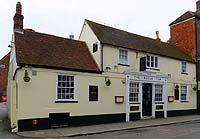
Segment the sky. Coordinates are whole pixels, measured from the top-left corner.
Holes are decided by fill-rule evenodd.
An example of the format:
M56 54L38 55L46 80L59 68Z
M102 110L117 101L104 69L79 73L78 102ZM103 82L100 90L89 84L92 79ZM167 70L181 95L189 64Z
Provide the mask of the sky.
M16 5L17 1L20 1L22 4L22 12L24 16L24 28L34 29L35 31L59 36L68 38L70 34L74 34L76 39L78 39L84 20L84 19L88 19L95 22L107 25L147 37L156 38L155 31L159 30L160 34L160 39L165 42L169 39L170 35L169 24L188 10L192 11L196 11L196 0L57 0L1 0L0 17L0 59L10 51L9 45L12 37L13 31L13 19L16 9Z

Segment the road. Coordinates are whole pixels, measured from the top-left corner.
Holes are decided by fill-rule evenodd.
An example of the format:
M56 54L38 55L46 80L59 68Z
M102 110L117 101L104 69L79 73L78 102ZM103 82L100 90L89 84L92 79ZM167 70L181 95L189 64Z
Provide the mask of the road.
M111 132L100 134L88 135L86 136L76 137L76 139L118 139L200 139L200 121L192 121L194 122L189 122L176 124L170 125L161 126L153 127L138 129L128 130L115 132Z
M144 128L128 130L121 131L115 132L111 132L99 134L90 135L75 137L63 137L58 139L200 139L200 121L192 121L190 122L180 123L176 124L161 126ZM6 103L0 103L0 139L25 139L15 134L10 132L9 125L7 117L7 112Z

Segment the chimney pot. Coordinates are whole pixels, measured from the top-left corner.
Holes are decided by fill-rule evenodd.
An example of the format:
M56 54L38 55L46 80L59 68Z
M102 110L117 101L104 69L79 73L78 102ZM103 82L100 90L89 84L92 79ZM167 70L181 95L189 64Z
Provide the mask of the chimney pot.
M74 36L72 32L69 36L70 39L74 39Z
M20 2L17 2L16 7L16 14L21 15L22 13L22 7Z
M156 31L156 39L159 40L160 40L159 35L159 31Z

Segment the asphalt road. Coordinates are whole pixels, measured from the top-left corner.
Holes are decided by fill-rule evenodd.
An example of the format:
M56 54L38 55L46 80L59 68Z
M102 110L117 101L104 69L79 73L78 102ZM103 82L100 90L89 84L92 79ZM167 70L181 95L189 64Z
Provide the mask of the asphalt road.
M193 122L188 122L175 124L162 126L153 127L136 129L131 130L127 130L115 132L110 132L101 134L97 134L84 136L74 137L70 137L70 139L200 139L200 121L191 121ZM7 118L7 112L6 103L0 103L0 139L25 139L15 134L10 132L8 119ZM69 139L66 137L62 137L64 138L58 138L61 139Z
M129 130L120 131L116 132L111 132L100 134L88 135L86 136L76 137L76 139L200 139L200 121L192 121L194 122L189 122L181 123L170 125L161 126L145 128Z

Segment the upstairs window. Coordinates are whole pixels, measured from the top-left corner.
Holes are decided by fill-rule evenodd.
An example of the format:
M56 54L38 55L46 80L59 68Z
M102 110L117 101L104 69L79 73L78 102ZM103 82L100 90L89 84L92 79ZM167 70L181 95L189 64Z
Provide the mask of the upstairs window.
M128 65L128 50L124 49L119 49L119 64L126 65Z
M182 61L181 64L181 73L187 73L187 63L184 61Z
M93 43L93 53L97 52L98 50L98 42L94 42L96 43Z
M146 66L147 68L158 69L159 67L159 60L157 56L153 56L147 55L146 58Z

